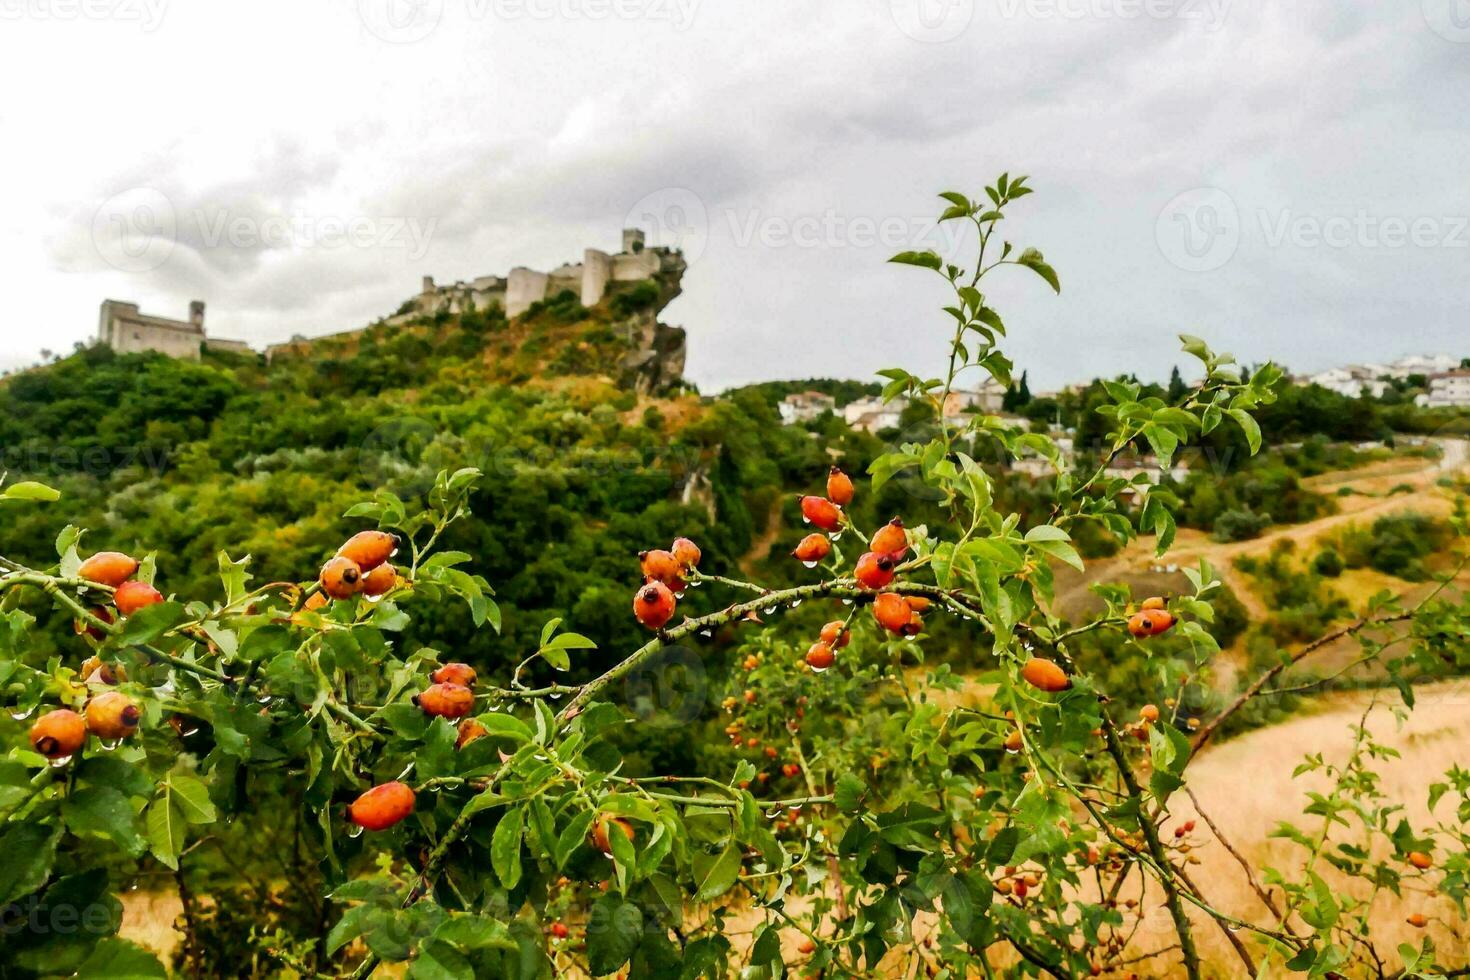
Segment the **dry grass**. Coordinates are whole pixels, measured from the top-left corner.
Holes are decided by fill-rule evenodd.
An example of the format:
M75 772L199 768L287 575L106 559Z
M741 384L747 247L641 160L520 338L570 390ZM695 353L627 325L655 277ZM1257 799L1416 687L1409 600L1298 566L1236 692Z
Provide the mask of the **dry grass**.
M1267 836L1283 819L1295 822L1310 833L1321 825L1303 814L1308 789L1324 790L1325 780L1311 774L1292 780L1291 771L1307 753L1321 752L1329 761L1342 762L1351 747L1350 725L1355 724L1374 693L1358 692L1326 697L1316 713L1245 735L1209 750L1191 767L1189 783L1207 814L1256 871L1271 865L1288 870L1301 867L1302 849ZM1396 694L1379 692L1380 706L1368 719L1374 736L1402 754L1380 766L1383 792L1388 799L1405 804L1404 816L1416 829L1428 825L1426 787L1454 763L1465 764L1470 741L1465 708L1470 702L1470 682L1458 681L1423 689L1414 711L1400 729L1387 706L1396 701ZM1450 957L1470 947L1470 936L1448 900L1432 898L1414 886L1401 898L1385 893L1375 901L1371 939L1386 962L1398 965L1397 945L1430 936ZM1189 872L1208 901L1221 910L1257 924L1271 925L1271 917L1250 887L1241 868L1200 821L1195 834L1206 842L1195 851L1202 861ZM1194 916L1203 954L1222 976L1236 975L1242 967L1217 927L1202 915ZM1169 944L1172 934L1168 918L1157 910L1154 894L1143 904L1156 910L1146 918L1132 947L1139 952ZM1336 874L1325 862L1319 870L1335 891L1366 898L1366 890ZM1170 826L1196 816L1188 797L1176 797ZM1431 917L1429 929L1417 931L1403 920L1415 910Z

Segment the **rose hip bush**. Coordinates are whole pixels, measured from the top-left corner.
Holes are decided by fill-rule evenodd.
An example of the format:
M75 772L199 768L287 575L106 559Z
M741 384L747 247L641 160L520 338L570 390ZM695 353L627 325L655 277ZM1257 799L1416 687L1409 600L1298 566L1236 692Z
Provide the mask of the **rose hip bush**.
M1121 586L1096 586L1105 608L1079 624L1049 613L1056 565L1084 569L1072 536L1086 526L1122 544L1147 535L1164 555L1174 539L1176 499L1145 481L1107 475L1107 461L1146 446L1166 465L1183 446L1223 425L1238 426L1254 452L1262 440L1252 410L1271 402L1282 373L1269 363L1248 373L1195 337L1182 338L1204 378L1173 405L1109 381L1109 448L1096 472L1068 472L1052 439L985 414L949 416L942 410L958 383L980 372L1009 385L1004 323L981 289L993 273L1025 270L1056 291L1060 280L1041 254L998 235L1027 181L1003 176L977 199L946 192L942 218L974 229L970 267L962 269L929 252L903 252L892 261L939 275L952 291L948 365L936 378L885 370L886 393L933 407L932 437L894 447L857 480L839 469L799 502L811 529L794 554L804 581L781 589L701 572L698 541L653 542L629 564L628 605L650 637L598 677L573 681L592 641L556 619L508 676L484 676L446 650L404 648L401 630L446 603L466 602L478 629L501 627L489 583L465 570L474 556L436 549L481 474L445 471L421 501L381 493L343 515L343 548L303 581L255 582L248 557L220 556L217 594L168 596L168 557L94 550L80 528L59 531L56 565L34 569L0 557L0 691L7 714L0 770L0 968L6 976L163 976L152 953L117 936L120 887L146 872L171 876L191 909L189 868L221 834L240 841L263 826L292 828L280 879L259 890L245 953L208 957L210 919L188 917L181 966L190 971L368 977L382 964L404 963L412 978L582 975L672 978L743 976L1203 975L1196 934L1218 928L1234 953L1228 971L1425 977L1464 968L1464 952L1423 941L1388 950L1373 944L1368 901L1327 883L1325 869L1406 901L1434 893L1465 909L1470 774L1457 766L1424 784L1433 822L1414 827L1380 790L1373 766L1391 754L1360 724L1345 741L1346 762L1307 758L1329 781L1277 835L1300 845L1299 860L1277 869L1242 868L1269 913L1246 921L1211 904L1212 885L1189 873L1205 829L1171 814L1188 789L1190 760L1241 707L1277 693L1275 678L1334 639L1354 636L1411 709L1415 682L1464 667L1467 609L1437 589L1411 610L1383 596L1358 621L1290 652L1227 698L1201 684L1218 650L1209 630L1218 583L1208 564L1189 570L1189 594L1134 598ZM716 719L730 745L693 772L633 772L619 747L624 729L655 720L627 705L634 680L696 665L717 631L739 635L735 689L687 704L662 734L676 740ZM1028 527L996 507L983 457L1048 458L1057 468L1049 519ZM894 479L919 489L933 521L857 527L847 505ZM964 666L993 691L984 708L952 707L961 678L950 666L925 667L926 628L942 618L965 640ZM75 621L74 655L42 659L29 648L37 603L57 604ZM1119 897L1147 880L1175 934L1166 949L1142 952L1128 944L1144 910ZM1080 669L1078 651L1095 638L1139 668L1101 673ZM55 493L34 482L0 486L0 508L43 506ZM696 585L714 611L687 617L679 606ZM1150 690L1107 691L1105 678L1145 678Z

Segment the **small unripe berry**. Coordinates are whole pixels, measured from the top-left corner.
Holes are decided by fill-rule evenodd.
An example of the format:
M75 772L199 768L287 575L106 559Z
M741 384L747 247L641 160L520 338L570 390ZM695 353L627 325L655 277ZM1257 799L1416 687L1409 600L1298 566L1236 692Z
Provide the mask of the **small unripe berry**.
M55 709L39 717L30 729L29 740L33 750L50 759L61 759L71 756L83 746L86 735L86 725L81 716L68 709Z
M446 683L435 683L413 698L415 704L427 715L447 718L452 720L462 718L473 709L474 695L468 688L458 684Z
M348 559L356 563L362 572L371 571L389 559L398 549L398 540L396 535L381 531L372 530L356 533L338 550L337 555Z
M840 649L847 646L851 639L851 632L842 621L832 621L825 624L820 631L820 640L835 649Z
M688 568L694 568L698 566L702 556L701 549L690 539L686 537L679 537L673 542L670 550L681 567Z
M361 588L362 593L371 598L377 598L387 593L397 585L398 579L397 571L391 563L384 562L365 574L362 579Z
M569 934L569 930L567 926L560 922L553 922L549 930L552 936L557 939L563 939L567 938Z
M825 531L834 531L841 527L843 515L841 510L837 505L823 497L811 496L804 496L799 499L804 520Z
M348 599L358 591L362 577L361 569L353 559L342 556L331 558L322 568L319 575L320 590L333 599Z
M85 720L88 729L100 738L114 741L134 734L141 719L141 712L135 703L125 695L116 691L108 691L93 697L87 704L85 710Z
M137 560L127 555L116 552L99 552L82 562L78 569L77 576L98 584L115 588L127 581L137 571L139 564Z
M839 467L833 466L829 473L826 486L827 498L839 506L847 506L854 497L854 487L852 481Z
M1140 605L1140 609L1146 611L1165 609L1166 603L1162 597L1154 596L1145 599Z
M653 581L642 586L635 595L633 605L634 614L640 623L651 629L660 629L673 617L675 610L675 599L668 586L661 582Z
M1158 721L1160 717L1160 711L1158 707L1152 704L1146 704L1141 708L1139 713L1141 720L1147 723L1154 723Z
M819 562L827 557L832 549L830 541L824 534L812 533L802 539L792 553L798 560L812 564Z
M163 595L151 585L140 581L128 581L117 588L113 598L114 604L122 616L127 617L143 609L164 601Z
M1008 734L1004 742L1004 747L1006 751L1013 754L1020 752L1023 747L1023 737L1020 731L1016 729L1012 729Z
M1023 666L1021 673L1023 680L1040 690L1051 693L1064 691L1071 687L1071 682L1065 673L1056 663L1042 658L1032 657Z
M1413 913L1407 917L1405 921L1414 928L1423 928L1427 925L1428 921L1427 917L1421 913Z
M886 630L896 633L903 631L912 621L913 613L905 597L896 593L882 593L876 597L872 607L875 620Z
M410 815L415 807L415 793L409 786L397 781L377 785L362 794L349 806L349 817L351 821L367 830L376 831L387 829Z
M1408 854L1407 859L1410 864L1417 869L1422 870L1426 870L1433 866L1432 856L1424 852L1415 851Z
M439 667L431 673L430 678L432 682L454 684L469 688L475 685L477 678L476 670L467 664L455 662L443 665Z
M784 775L789 778L793 778L800 774L800 767L794 763L788 763L783 766L782 770Z
M877 529L870 542L870 549L875 552L886 554L898 553L906 551L908 544L906 534L902 520L896 516L889 523Z
M858 560L854 569L854 577L861 586L871 589L881 589L891 583L895 575L896 562L890 555L873 552L866 552Z

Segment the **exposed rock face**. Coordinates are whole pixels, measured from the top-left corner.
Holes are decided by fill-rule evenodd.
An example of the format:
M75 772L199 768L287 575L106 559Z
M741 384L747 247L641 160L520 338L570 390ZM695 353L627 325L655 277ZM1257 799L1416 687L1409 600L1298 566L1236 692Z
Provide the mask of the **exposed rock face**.
M682 381L686 355L686 331L681 327L670 326L657 320L656 313L650 310L636 314L627 321L625 338L631 349L622 362L620 383L641 393L659 393L674 387Z

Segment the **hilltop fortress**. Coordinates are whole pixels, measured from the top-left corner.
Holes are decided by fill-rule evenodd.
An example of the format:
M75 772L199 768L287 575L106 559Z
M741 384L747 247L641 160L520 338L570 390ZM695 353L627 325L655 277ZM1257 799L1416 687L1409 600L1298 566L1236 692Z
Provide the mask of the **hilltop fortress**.
M566 263L546 273L518 266L505 275L489 275L442 285L425 275L420 292L404 301L397 311L374 325L403 326L423 319L499 309L509 320L525 314L539 303L553 301L570 293L583 308L610 303L616 312L614 327L628 348L620 363L607 365L608 372L639 391L662 391L682 381L686 352L686 331L660 322L657 315L682 292L682 277L688 265L680 249L648 245L641 229L623 229L621 252L611 253L587 247L580 263ZM308 354L315 341L346 338L362 331L356 330L313 339L299 336L267 348L267 358Z
M595 306L611 293L644 282L651 282L660 289L655 311L661 310L679 294L682 276L687 267L681 251L661 246L648 247L642 229L624 229L621 252L612 254L593 248L585 249L582 262L565 264L547 273L518 266L505 275L489 275L439 286L432 277L424 276L420 293L409 300L388 322L398 322L418 316L465 312L500 307L508 318L515 318L537 303L571 290L585 307Z

